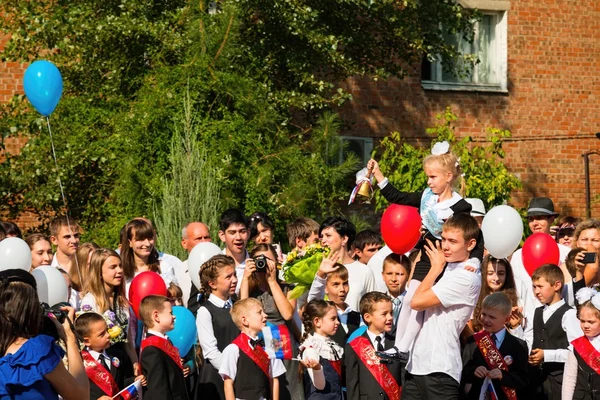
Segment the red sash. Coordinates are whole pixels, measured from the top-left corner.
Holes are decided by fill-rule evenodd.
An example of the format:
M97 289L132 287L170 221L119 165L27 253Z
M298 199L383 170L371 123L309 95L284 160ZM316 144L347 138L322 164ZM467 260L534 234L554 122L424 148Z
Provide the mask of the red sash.
M149 336L141 342L141 354L146 347L151 346L156 347L160 349L165 353L183 370L183 367L178 349L174 346L167 340L158 336Z
M120 391L119 390L113 377L110 372L105 369L99 362L94 359L88 351L84 350L81 353L86 373L89 379L101 389L107 396L111 397Z
M492 340L490 334L484 330L474 334L475 341L489 369L493 369L497 368L503 371L509 371L508 366L495 344ZM510 400L516 400L517 398L515 389L504 386L501 387L506 397Z
M378 383L383 389L390 400L400 400L401 390L398 384L385 365L380 363L379 357L375 354L375 350L370 341L363 336L359 336L349 343L363 364L370 372Z
M242 351L256 364L257 364L267 377L271 380L270 367L270 361L267 354L264 349L260 346L256 346L252 348L249 343L249 336L243 333L231 342L236 345Z
M331 361L333 360L328 360L330 364L336 372L340 378L341 380L342 374L342 369L341 360Z
M598 374L600 374L600 354L590 342L586 336L581 337L571 342L574 348L577 352L580 357L585 361L587 365L591 368Z

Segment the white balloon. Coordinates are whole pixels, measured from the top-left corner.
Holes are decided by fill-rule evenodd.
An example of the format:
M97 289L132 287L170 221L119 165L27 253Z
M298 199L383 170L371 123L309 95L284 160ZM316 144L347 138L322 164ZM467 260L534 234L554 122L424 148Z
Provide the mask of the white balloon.
M523 222L518 212L510 206L502 205L495 207L488 211L483 220L481 228L484 238L485 246L491 255L496 258L506 258L512 254L518 247L522 238L523 232Z
M191 279L195 287L199 290L201 286L199 273L201 267L204 263L215 255L222 254L222 250L216 245L210 242L202 242L197 244L196 244L190 253L188 260L188 271Z
M30 248L24 240L14 237L10 237L0 241L0 271L11 269L21 269L27 271L30 269L32 260Z
M68 288L62 273L57 268L49 266L41 266L34 269L32 272L37 284L37 290L40 302L46 303L50 306L54 306L55 304L68 301Z

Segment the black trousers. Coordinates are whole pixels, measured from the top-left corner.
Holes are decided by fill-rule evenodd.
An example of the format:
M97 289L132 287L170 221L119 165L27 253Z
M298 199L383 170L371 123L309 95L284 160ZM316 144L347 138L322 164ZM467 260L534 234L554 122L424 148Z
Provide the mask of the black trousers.
M405 378L404 384L402 388L402 400L459 400L459 383L454 379L448 375L443 373L434 373L426 375L413 375L407 372Z

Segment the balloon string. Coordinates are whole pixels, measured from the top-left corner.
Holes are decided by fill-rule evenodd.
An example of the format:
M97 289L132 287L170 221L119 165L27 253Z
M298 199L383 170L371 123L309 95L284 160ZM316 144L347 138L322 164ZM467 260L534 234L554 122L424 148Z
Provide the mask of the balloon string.
M53 138L50 124L48 115L46 116L46 120L50 138L51 143L51 147L54 164L57 172L58 181L60 189L62 199L66 212L67 225L71 235L75 235L71 228L69 214L66 199L58 165L57 160ZM75 253L74 257L75 261L75 264L79 278L80 288L83 284L77 257ZM70 292L68 295L70 296Z

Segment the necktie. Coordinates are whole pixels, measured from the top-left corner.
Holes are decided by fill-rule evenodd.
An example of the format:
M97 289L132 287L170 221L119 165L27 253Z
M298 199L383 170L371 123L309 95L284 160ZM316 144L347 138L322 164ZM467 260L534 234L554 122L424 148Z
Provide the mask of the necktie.
M106 359L104 355L102 354L101 353L98 359L99 363L108 371L110 371L110 369L106 361Z
M260 338L255 340L254 339L250 339L250 343L252 346L252 347L256 348L256 346L259 346L264 347L265 345L264 340Z
M231 307L230 303L228 302L230 301L226 301L224 304L223 308L226 309L230 309Z
M497 346L497 337L494 333L493 335L492 333L491 338L495 346Z
M400 312L400 308L401 302L400 298L395 298L392 300L393 306L393 322L394 326L396 326L398 318Z
M383 351L385 350L381 342L382 340L383 339L379 336L378 335L375 339L377 343L376 348L377 351Z

